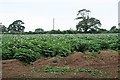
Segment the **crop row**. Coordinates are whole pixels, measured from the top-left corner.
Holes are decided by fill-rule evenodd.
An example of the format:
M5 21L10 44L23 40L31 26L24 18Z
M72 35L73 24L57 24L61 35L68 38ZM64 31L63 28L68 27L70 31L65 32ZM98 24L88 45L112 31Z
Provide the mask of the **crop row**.
M43 35L35 34L37 35L18 35L4 34L6 35L2 35L1 48L2 46L2 58L3 60L10 59L17 59L24 62L29 63L34 62L36 60L41 58L42 57L52 57L58 55L65 57L73 53L74 51L79 52L89 51L94 53L104 49L119 50L120 50L120 43L117 34L84 34L66 35L53 35L49 34Z
M46 72L53 73L58 73L71 72L77 73L80 72L85 72L93 74L105 74L107 72L103 71L94 69L88 69L76 68L72 68L74 69L67 67L54 67L50 66L46 66L42 69Z

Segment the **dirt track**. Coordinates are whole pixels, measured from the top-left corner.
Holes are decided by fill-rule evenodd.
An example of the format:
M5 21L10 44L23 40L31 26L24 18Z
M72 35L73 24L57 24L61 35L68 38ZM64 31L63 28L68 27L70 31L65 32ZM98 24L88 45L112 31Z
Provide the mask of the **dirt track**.
M79 52L77 52L69 56L64 58L62 57L56 56L56 57L40 59L34 62L33 65L27 65L19 61L14 59L12 60L3 60L2 63L2 77L5 78L83 78L81 77L90 78L101 78L99 77L106 78L118 78L118 71L117 73L118 67L118 52L109 50L110 51L101 51L100 54L97 55L97 57L90 58L89 55L92 53L87 52L83 53ZM80 68L91 69L95 69L99 70L104 71L107 73L100 76L101 75L93 75L89 73L82 72L77 74L73 72L65 72L62 74L57 74L45 72L43 71L43 67L45 67L46 66L63 66L73 68ZM57 63L52 62L54 61L57 61Z

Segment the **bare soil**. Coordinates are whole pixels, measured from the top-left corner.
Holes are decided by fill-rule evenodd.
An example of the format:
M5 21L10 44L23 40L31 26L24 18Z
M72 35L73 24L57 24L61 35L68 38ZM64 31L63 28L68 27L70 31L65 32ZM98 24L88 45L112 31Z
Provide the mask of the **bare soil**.
M90 57L90 54L92 53L85 51L87 52L82 53L80 52L76 52L67 57L62 57L58 56L50 58L46 58L40 59L34 62L33 64L29 65L19 61L15 59L9 60L2 60L2 78L118 78L118 65L119 63L118 58L118 53L117 51L107 50L105 51L100 51L100 55L99 53L96 57ZM81 72L77 73L70 71L72 72L66 72L58 74L45 72L43 69L46 66L57 66L75 68L91 69L95 69L100 70L105 72L105 73L98 75L99 74L94 74L94 75L90 73L85 72Z

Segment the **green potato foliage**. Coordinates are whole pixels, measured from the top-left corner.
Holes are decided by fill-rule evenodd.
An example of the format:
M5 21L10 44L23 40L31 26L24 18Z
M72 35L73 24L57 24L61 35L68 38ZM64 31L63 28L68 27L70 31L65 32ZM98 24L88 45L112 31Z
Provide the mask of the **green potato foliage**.
M68 56L76 51L77 52L81 52L88 51L92 52L93 56L96 56L97 54L100 50L109 49L119 51L120 49L119 50L120 43L118 39L118 34L56 34L58 35L52 34L40 34L30 35L10 34L3 34L2 37L1 46L2 44L2 59L17 59L24 62L29 63L33 62L42 57L53 57L57 55L61 55L59 56L64 57Z

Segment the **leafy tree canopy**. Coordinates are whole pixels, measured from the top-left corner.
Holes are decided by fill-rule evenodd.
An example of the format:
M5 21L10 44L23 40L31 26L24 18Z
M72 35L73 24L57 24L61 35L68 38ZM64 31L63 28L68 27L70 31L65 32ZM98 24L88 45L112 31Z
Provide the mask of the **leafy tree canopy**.
M0 33L3 33L8 31L7 28L6 26L5 28L5 25L0 24Z
M44 32L44 29L40 28L38 28L34 30L36 31L34 32Z
M25 23L21 20L17 20L15 21L11 24L9 25L8 30L10 32L24 32L25 27L21 25Z
M77 16L76 20L80 20L76 26L76 28L78 31L85 32L85 33L89 31L96 30L97 31L102 24L101 24L100 20L97 19L93 17L89 17L90 10L82 9L83 10L79 10L77 15L78 17ZM80 14L80 18L79 16Z

